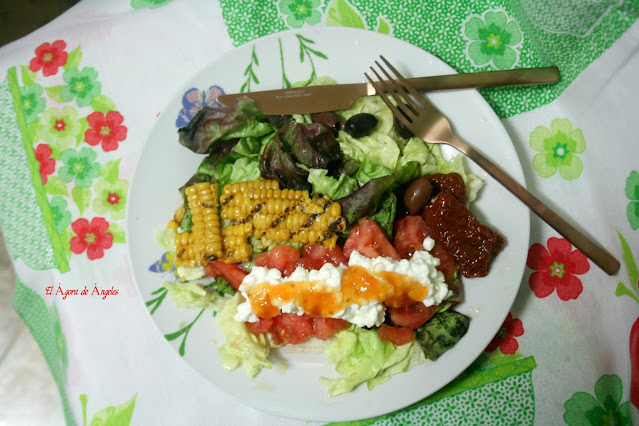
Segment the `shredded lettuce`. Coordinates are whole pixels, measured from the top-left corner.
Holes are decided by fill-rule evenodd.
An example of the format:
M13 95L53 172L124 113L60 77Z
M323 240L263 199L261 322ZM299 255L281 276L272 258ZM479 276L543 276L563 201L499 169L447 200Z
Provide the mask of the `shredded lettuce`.
M163 249L168 252L175 253L176 248L175 241L176 231L172 229L165 228L155 232L155 236L156 240Z
M219 348L219 352L224 370L231 371L242 365L247 375L252 378L263 368L271 368L271 363L268 359L270 348L268 337L264 334L257 335L250 332L244 323L235 321L233 316L236 314L238 305L243 301L242 296L237 292L234 297L227 299L216 319L219 328L226 338L226 342Z
M224 304L225 300L218 292L209 292L200 284L189 282L178 282L174 283L166 282L162 286L167 289L170 297L176 304L178 308L189 307L194 307L210 309L214 311L221 309Z
M396 346L390 342L382 341L375 330L367 330L353 326L349 329L338 333L326 345L325 352L329 361L336 365L336 371L340 374L340 378L331 379L320 377L320 383L327 387L329 397L352 391L359 384L366 382L369 389L387 380L392 375L400 372L407 371L416 365L425 362L425 358L419 346L414 342L400 346Z

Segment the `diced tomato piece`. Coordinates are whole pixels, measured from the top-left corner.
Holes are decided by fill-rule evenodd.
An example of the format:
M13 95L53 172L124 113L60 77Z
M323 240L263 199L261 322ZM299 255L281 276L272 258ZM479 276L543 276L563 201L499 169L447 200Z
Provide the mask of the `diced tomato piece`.
M282 342L290 344L298 344L303 342L314 335L313 320L309 315L300 315L289 313L284 313L275 317L273 325L269 331L273 335L276 342L280 339Z
M259 254L255 256L256 265L264 267L277 269L283 272L288 264L297 262L300 258L300 253L294 248L285 244L280 244L265 252Z
M395 235L393 244L400 257L403 259L410 259L415 251L422 250L423 248L423 242L426 237L429 236L429 230L423 218L419 216L407 216L395 222Z
M337 245L330 249L325 246L317 244L307 244L302 247L302 257L316 259L320 259L326 263L330 263L336 266L348 263L348 258L344 254L341 248Z
M302 257L295 262L287 264L283 272L283 275L288 276L299 266L309 270L318 270L327 263L330 263L336 266L348 263L348 259L344 254L338 245L331 249L325 246L316 244L314 245L304 245L301 251Z
M268 332L272 326L274 322L274 318L258 318L258 322L245 322L245 324L249 330L254 334L259 334Z
M395 236L393 244L398 253L403 259L407 259L411 257L415 251L423 249L423 242L426 237L431 236L432 238L432 233L425 221L421 216L408 216L396 222L395 227ZM446 283L451 284L455 273L455 264L454 259L441 243L435 241L434 248L429 252L440 260L440 265L436 268L443 273L445 278Z
M322 340L327 340L335 334L340 331L347 329L351 324L347 321L342 319L332 318L313 318L313 326L314 332L316 337Z
M220 275L216 268L214 267L213 262L211 262L204 266L204 270L207 275L215 278Z
M238 290L244 278L248 274L237 265L230 263L225 263L221 261L214 261L206 265L210 268L213 268L217 273L227 280L234 289Z
M398 346L402 345L407 344L413 341L415 337L415 333L412 329L401 327L395 327L385 324L380 324L378 332L379 338L382 340L391 342Z
M350 254L355 250L364 256L371 258L382 256L391 258L397 261L401 259L399 255L377 223L369 219L363 219L356 225L350 229L348 238L345 242L343 251L345 256L350 257Z
M421 301L404 308L389 308L388 313L391 321L396 325L412 329L416 329L420 327L433 316L434 316L441 307L440 305L426 307Z

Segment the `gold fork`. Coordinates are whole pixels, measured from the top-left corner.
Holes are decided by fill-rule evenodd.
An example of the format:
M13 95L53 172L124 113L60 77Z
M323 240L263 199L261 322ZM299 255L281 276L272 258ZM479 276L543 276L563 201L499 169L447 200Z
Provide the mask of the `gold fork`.
M378 61L374 61L387 79L383 79L372 66L371 70L379 81L375 81L365 72L366 77L376 90L377 93L393 112L396 118L416 136L428 143L449 144L467 156L503 185L541 218L608 274L613 275L617 273L620 267L619 263L610 253L588 238L529 192L517 182L477 151L461 140L454 134L447 118L413 87L384 57L380 56L385 65L392 71L396 78L392 77ZM388 94L392 97L395 103L389 99Z

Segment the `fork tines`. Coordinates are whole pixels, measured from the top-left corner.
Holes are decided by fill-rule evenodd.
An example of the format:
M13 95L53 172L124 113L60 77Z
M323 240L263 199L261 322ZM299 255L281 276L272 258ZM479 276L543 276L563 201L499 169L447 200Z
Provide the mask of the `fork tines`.
M378 81L374 81L369 75L365 73L366 77L373 86L377 93L392 111L397 118L406 126L410 126L415 120L419 114L419 111L427 109L430 104L417 90L412 87L396 68L387 61L384 57L380 55L382 61L390 69L397 79L394 79L378 61L374 62L387 79L383 79L377 71L372 67L370 69L375 75ZM392 102L388 95L392 97L395 102Z

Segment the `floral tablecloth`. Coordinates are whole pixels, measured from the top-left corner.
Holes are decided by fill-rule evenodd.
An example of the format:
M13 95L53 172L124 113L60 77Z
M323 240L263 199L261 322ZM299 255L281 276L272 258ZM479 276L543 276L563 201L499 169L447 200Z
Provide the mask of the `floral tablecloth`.
M156 117L185 80L227 51L268 34L316 26L345 26L385 33L427 50L461 72L557 65L561 72L562 82L548 86L479 90L501 119L519 155L529 189L614 253L623 266L617 276L608 276L537 217L531 219L531 238L519 294L501 329L477 361L447 387L411 407L357 424L425 423L430 424L631 424L639 406L639 163L639 84L635 76L639 67L639 0L537 2L530 0L367 1L363 0L113 0L83 0L55 21L0 50L0 225L18 276L14 305L40 346L60 392L66 424L303 424L243 406L191 370L163 340L187 335L163 336L149 319L166 295L161 293L141 303L127 255L126 205L134 169ZM202 105L214 103L216 92L185 92L182 111L176 111L177 122L186 122ZM160 273L172 270L172 260L165 257L149 268ZM261 89L247 67L247 91Z

